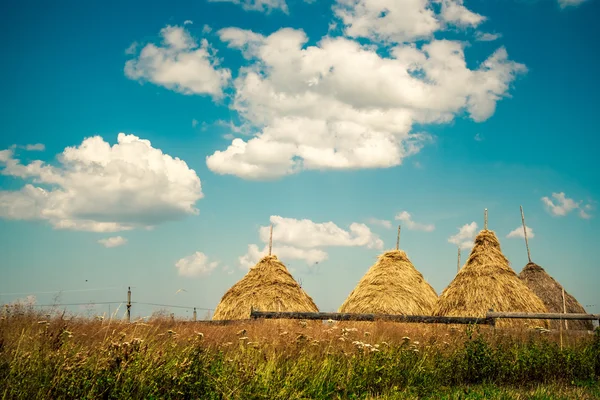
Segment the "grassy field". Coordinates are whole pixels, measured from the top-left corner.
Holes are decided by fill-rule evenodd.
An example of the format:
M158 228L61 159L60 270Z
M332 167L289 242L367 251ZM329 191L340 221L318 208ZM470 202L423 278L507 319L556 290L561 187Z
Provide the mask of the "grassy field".
M600 398L600 330L592 334L570 332L564 335L562 350L558 333L541 333L533 329L514 331L481 327L380 323L347 323L327 324L298 321L260 321L221 326L160 319L129 324L57 315L50 317L27 310L14 310L0 319L0 396L5 399L39 399L43 398L114 399L140 398L149 399L411 399L415 398L450 399L513 399Z

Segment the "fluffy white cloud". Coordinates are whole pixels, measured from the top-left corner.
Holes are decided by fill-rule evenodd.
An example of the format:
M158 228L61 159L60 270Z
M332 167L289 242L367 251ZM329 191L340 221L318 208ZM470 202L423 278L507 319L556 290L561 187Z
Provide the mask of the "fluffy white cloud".
M523 238L525 237L524 233L523 228L521 225L510 232L506 237L509 238ZM528 239L531 238L535 237L535 235L533 229L527 226L526 225L527 235Z
M563 9L570 6L577 6L581 4L587 0L558 0L558 1L560 8L564 8Z
M445 23L461 27L473 27L479 25L486 18L469 10L463 4L463 0L337 0L334 10L335 15L340 19L344 26L344 33L351 37L362 37L377 41L399 43L431 38L436 31L443 29ZM437 15L432 3L441 3L440 11Z
M462 42L435 40L418 48L413 45L400 45L392 48L390 57L381 57L374 48L342 37L325 37L315 46L306 46L308 39L303 31L285 28L266 37L251 31L234 28L219 30L220 38L233 48L239 48L252 64L241 69L238 78L234 81L235 95L232 106L246 122L259 130L253 139L235 138L227 149L216 152L206 159L209 168L219 174L232 174L248 179L262 179L275 178L305 170L382 168L400 165L405 157L415 154L431 139L428 135L411 133L413 124L449 123L459 113L466 111L474 121L484 121L494 113L496 102L507 94L510 84L517 74L526 70L524 66L509 60L505 48L499 48L475 70L467 69Z
M485 17L469 10L465 7L462 0L436 0L441 2L442 6L440 15L442 20L446 22L463 28L470 27L476 27L486 19Z
M163 222L199 213L194 204L203 197L200 180L194 170L190 169L184 161L163 153L160 149L153 148L150 141L121 133L117 136L117 143L112 146L99 136L87 138L78 147L68 147L58 156L59 166L53 166L37 160L25 165L15 158L12 150L0 151L0 167L4 167L0 172L5 175L32 180L34 184L28 183L19 191L0 191L0 217L9 219L46 220L58 229L66 229L103 232L113 232L133 229L137 227L150 227Z
M291 245L300 248L309 248L335 246L339 246L350 247L355 246L379 249L383 249L383 241L364 224L358 223L351 223L348 231L338 227L334 222L316 223L307 219L302 219L286 218L279 216L271 216L270 220L273 225L273 242L285 245ZM262 226L259 231L259 235L262 242L269 243L270 226Z
M126 76L131 79L141 81L148 81L160 86L185 94L207 94L219 99L223 95L222 88L230 82L231 72L227 69L218 67L218 62L211 47L204 38L199 45L185 28L177 26L167 26L161 30L162 44L158 46L150 43L143 48L137 57L126 62L124 70Z
M127 243L127 239L124 238L120 236L115 236L117 237L111 237L104 239L98 240L98 244L99 243L105 247L109 248L121 246Z
M418 223L412 220L411 214L406 211L402 211L395 216L395 219L402 222L402 226L410 230L418 230L428 232L434 231L435 227L433 224L428 224Z
M241 5L244 10L259 11L269 13L275 9L279 9L287 14L289 12L286 0L207 0L210 2L227 2L236 4Z
M476 222L472 222L463 226L459 228L459 232L455 235L449 237L447 242L454 244L458 246L463 250L467 250L472 248L474 244L474 239L477 233L478 226Z
M348 231L338 227L334 222L316 223L307 219L302 220L277 216L271 216L270 220L273 225L273 245L272 254L276 254L281 259L295 259L304 260L309 266L328 258L327 253L319 248L324 247L366 247L372 249L383 249L383 241L364 224L356 223L350 224ZM261 251L257 245L249 245L247 253L239 258L242 267L253 266L260 258L268 253L268 246L270 231L270 226L262 226L259 230L259 237L262 242L267 244Z
M592 208L591 204L582 205L582 201L577 202L571 198L566 197L564 191L559 193L552 193L552 198L545 196L541 198L542 201L549 213L554 216L565 216L574 210L579 209L579 215L581 218L588 219L592 216L588 213Z
M391 221L387 220L383 220L374 218L369 218L367 221L367 223L374 225L378 225L388 229L391 229L392 225Z
M29 144L25 146L25 149L28 151L44 151L45 149L45 145L42 143L37 143L35 144Z
M478 41L494 41L502 37L503 36L499 33L487 33L478 31L475 35L475 39Z
M218 265L219 261L214 261L210 262L208 257L203 252L196 252L189 256L182 258L176 262L175 266L178 270L178 274L182 276L193 277L209 275Z
M328 255L325 251L318 249L311 249L299 248L292 246L278 245L274 245L272 249L272 254L276 254L279 259L284 260L292 259L305 261L308 266L314 265L327 259ZM247 253L239 258L240 266L244 269L253 267L260 259L268 254L268 244L261 251L255 243L248 246Z

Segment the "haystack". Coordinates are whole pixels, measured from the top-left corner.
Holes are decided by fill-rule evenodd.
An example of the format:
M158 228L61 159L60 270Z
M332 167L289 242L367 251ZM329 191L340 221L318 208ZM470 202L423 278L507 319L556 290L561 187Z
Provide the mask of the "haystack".
M519 274L519 278L543 301L549 312L554 313L564 313L563 300L563 287L554 279L540 266L530 261ZM564 294L565 304L567 313L586 313L584 308L572 295L565 291ZM592 321L584 321L570 320L568 323L568 329L587 330L593 330ZM560 325L560 321L552 320L550 325L554 329L559 329Z
M404 251L395 250L386 252L380 256L377 261L362 278L340 308L338 312L351 313L402 314L409 315L431 315L437 299L437 293L426 281L421 274L413 265Z
M547 310L541 299L523 283L509 265L508 261L501 251L500 244L493 231L484 229L476 237L474 246L464 266L440 296L433 315L484 317L490 308L497 312L514 312L545 313ZM542 324L542 321L498 319L497 326L512 326L525 324L534 326Z
M313 301L298 284L276 256L272 255L263 258L239 281L225 293L215 311L212 320L225 320L246 319L250 317L251 308L262 311L299 312L318 312L318 308Z

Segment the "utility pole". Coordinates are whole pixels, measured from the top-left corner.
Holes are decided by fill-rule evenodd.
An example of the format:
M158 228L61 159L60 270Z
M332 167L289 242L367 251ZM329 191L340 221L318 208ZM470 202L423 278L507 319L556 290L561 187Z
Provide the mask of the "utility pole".
M127 322L130 323L131 315L131 289L132 288L128 287L127 300Z
M197 314L196 307L194 307L193 312L193 321L196 322L197 320Z

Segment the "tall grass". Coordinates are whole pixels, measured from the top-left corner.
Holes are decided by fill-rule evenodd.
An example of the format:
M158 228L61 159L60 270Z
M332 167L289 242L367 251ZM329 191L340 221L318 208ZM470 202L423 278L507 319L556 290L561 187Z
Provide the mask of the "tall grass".
M478 327L380 323L342 323L333 325L287 321L260 321L221 326L158 319L152 322L127 324L113 321L99 321L61 315L49 318L29 310L21 310L4 316L0 322L0 396L9 399L73 398L84 399L159 398L200 399L401 398L433 397L437 398L505 398L513 396L593 398L600 394L598 383L600 376L600 330L593 335L569 333L561 350L557 334L523 330L515 331Z

